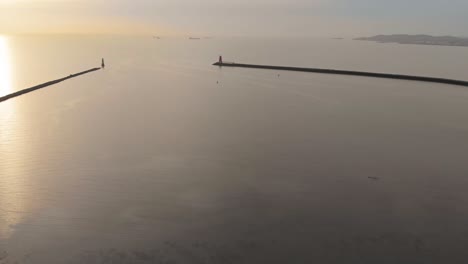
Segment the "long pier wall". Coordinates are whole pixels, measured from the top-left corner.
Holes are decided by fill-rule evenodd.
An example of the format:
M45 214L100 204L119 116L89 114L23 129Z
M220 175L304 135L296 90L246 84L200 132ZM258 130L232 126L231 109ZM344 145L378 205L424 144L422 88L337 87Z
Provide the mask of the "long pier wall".
M356 76L379 78L395 79L404 80L427 82L447 84L451 85L455 85L468 87L468 81L441 78L431 77L418 76L395 74L364 72L357 71L337 70L331 69L309 68L294 67L280 66L258 65L248 64L230 63L224 62L218 62L213 64L213 65L225 67L236 67L247 68L264 69L275 70L290 71L307 72L327 74L347 75Z
M72 78L73 78L95 71L102 69L100 68L93 68L82 72L76 73L63 78L51 81L32 87L28 88L9 94L2 97L0 97L0 103L7 100L32 92L36 90L44 88L48 86L56 84Z

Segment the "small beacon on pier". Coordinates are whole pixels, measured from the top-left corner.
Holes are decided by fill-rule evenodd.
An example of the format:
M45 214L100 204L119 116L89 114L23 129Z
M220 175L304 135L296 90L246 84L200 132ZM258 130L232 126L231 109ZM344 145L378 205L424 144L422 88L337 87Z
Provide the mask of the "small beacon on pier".
M219 63L222 64L223 63L222 56L219 56Z

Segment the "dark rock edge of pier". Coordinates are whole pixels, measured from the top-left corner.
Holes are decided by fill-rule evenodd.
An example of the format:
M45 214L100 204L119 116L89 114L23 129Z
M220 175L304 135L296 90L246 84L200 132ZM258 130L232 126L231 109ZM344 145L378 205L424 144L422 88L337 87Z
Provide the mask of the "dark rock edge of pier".
M330 69L310 68L279 66L259 65L249 64L245 64L226 62L217 62L212 65L224 67L234 67L247 68L264 69L275 70L290 71L307 72L327 74L347 75L356 76L379 78L395 79L404 80L427 82L447 84L451 85L455 85L468 87L468 81L459 80L442 78L418 76L395 74L364 72L357 71L339 70Z
M0 97L0 102L1 102L20 96L34 91L40 89L56 84L69 79L73 78L92 72L102 69L100 68L93 68L88 70L73 74L70 75L66 77L51 81L32 87L28 88L9 94L2 97Z

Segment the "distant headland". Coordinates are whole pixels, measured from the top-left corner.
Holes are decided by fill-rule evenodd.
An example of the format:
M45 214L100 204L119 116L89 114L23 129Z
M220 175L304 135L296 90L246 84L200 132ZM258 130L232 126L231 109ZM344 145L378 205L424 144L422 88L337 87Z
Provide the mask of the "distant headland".
M419 35L410 35L400 34L398 35L379 35L371 37L366 37L356 38L353 40L369 41L373 41L383 43L394 43L405 44L426 45L449 46L459 46L468 47L468 38L463 38L451 36L441 36Z

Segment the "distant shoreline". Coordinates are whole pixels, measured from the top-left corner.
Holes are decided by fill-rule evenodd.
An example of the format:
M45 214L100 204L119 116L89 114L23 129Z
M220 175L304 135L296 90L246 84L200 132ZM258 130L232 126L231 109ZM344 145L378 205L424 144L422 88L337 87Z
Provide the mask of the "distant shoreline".
M422 45L437 46L468 47L468 38L464 38L451 36L441 36L419 35L407 35L402 34L398 35L379 35L371 37L364 37L356 38L353 40L366 41L372 41L380 43L394 43L403 44Z

